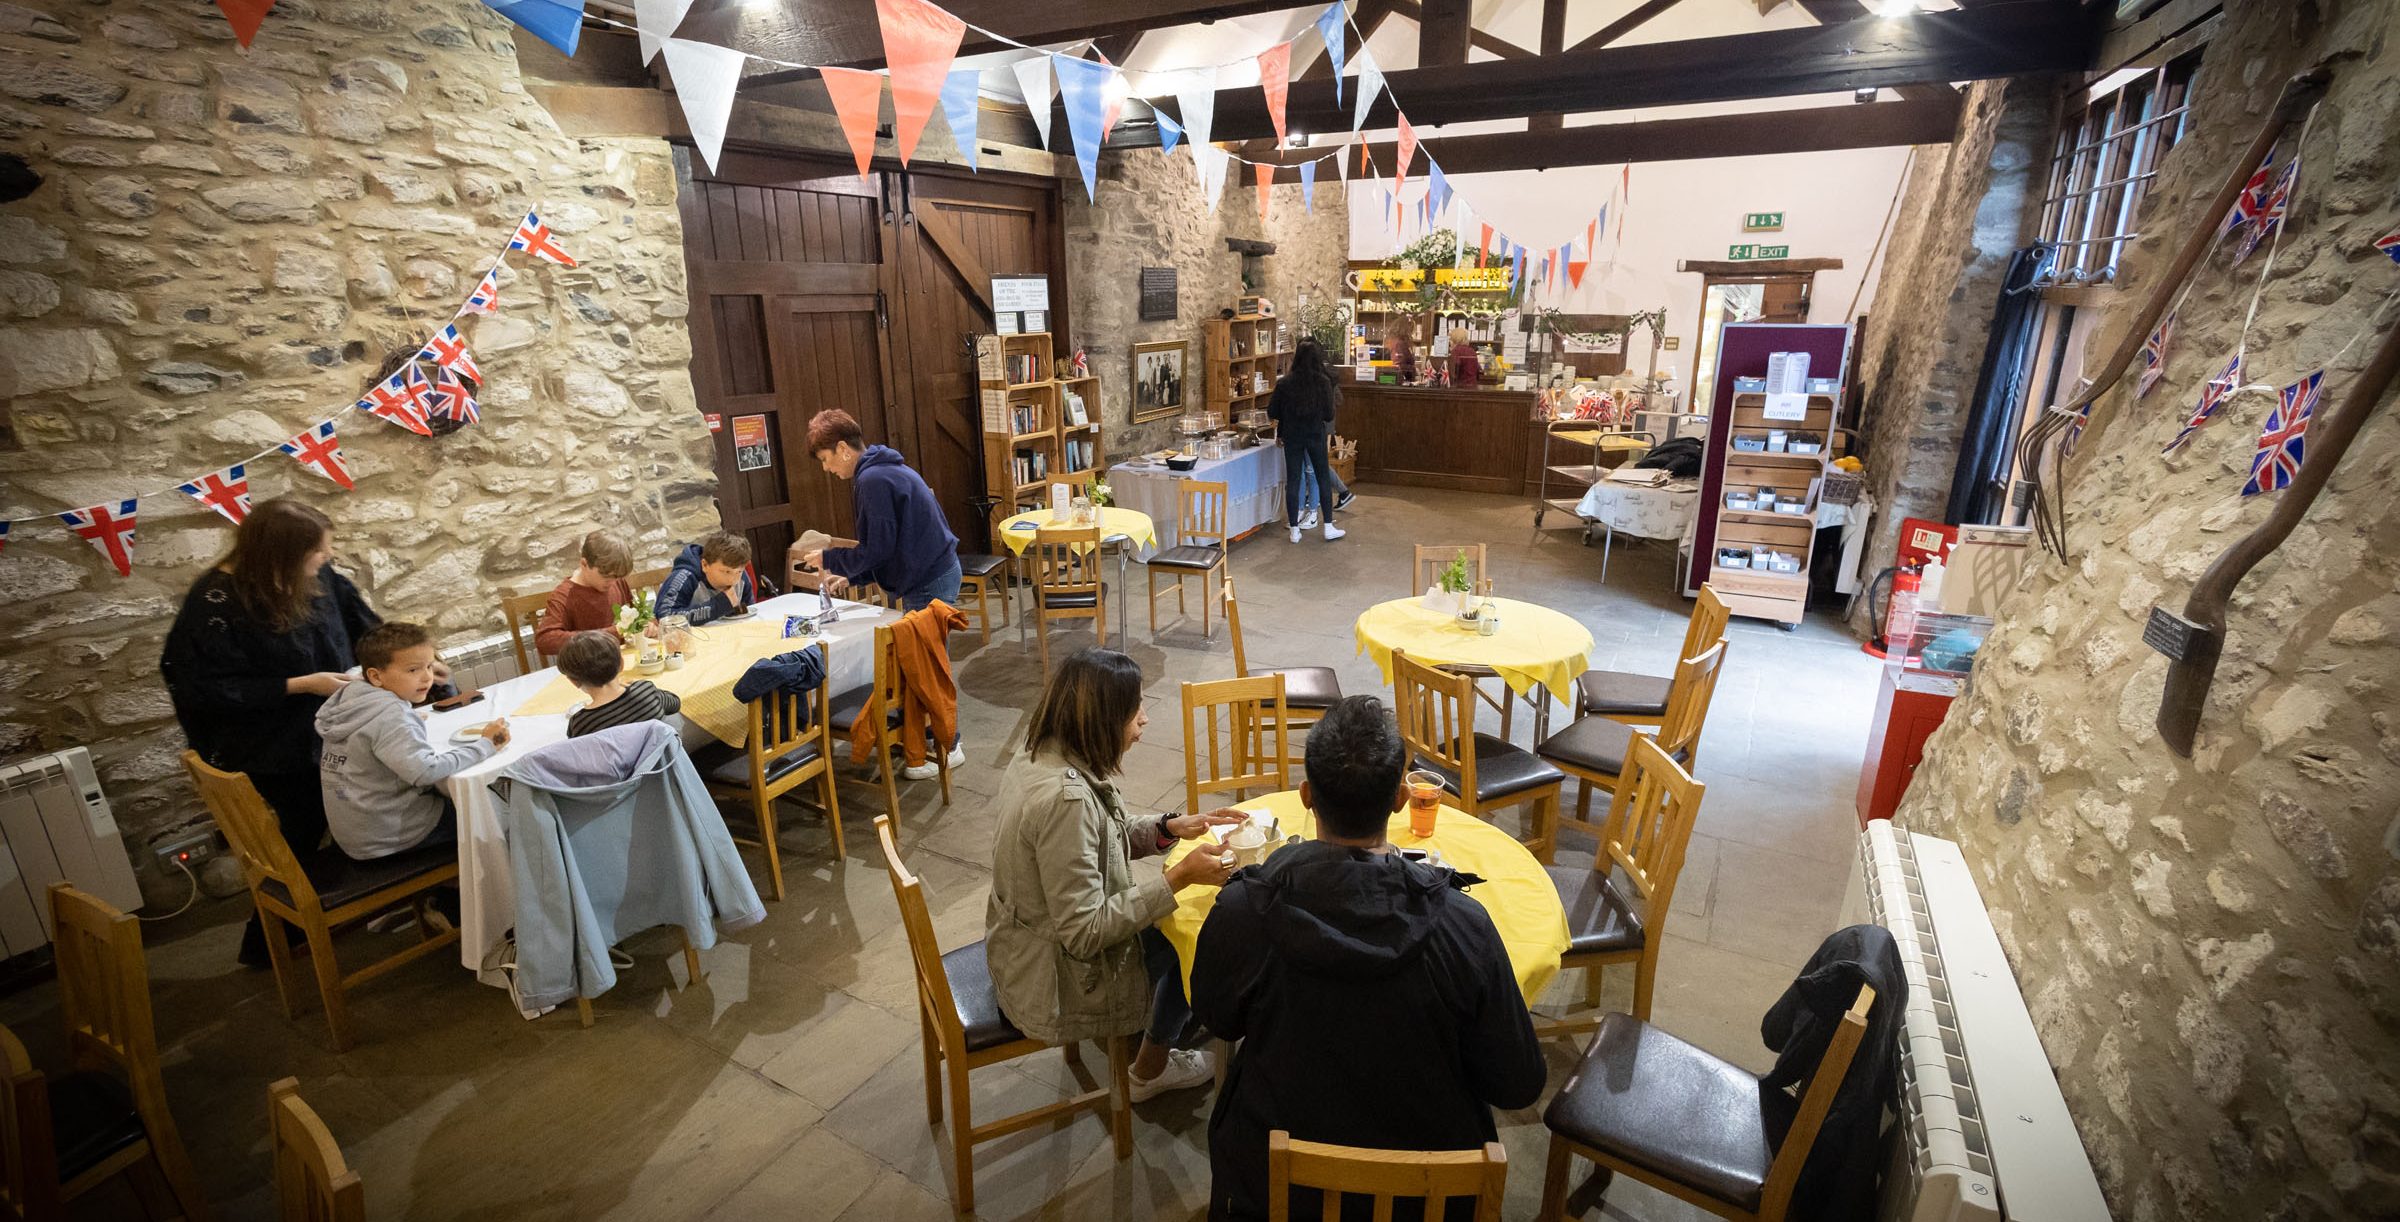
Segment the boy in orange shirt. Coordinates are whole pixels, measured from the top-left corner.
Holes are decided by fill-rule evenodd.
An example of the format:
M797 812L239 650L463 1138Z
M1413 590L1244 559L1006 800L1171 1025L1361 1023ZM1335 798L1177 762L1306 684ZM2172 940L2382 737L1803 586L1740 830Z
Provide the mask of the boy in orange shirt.
M630 549L618 536L596 530L584 536L576 573L553 589L535 635L536 648L546 657L562 653L568 640L580 631L605 631L621 643L622 637L616 627L616 608L634 601L626 579L633 569Z

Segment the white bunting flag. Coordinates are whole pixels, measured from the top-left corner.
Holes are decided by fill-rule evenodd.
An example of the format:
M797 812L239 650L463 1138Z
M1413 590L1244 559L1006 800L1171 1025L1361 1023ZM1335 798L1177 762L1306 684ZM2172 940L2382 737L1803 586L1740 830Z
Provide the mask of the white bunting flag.
M742 52L721 46L680 39L668 39L662 48L673 79L674 89L683 106L686 123L711 172L715 170L736 91L746 58Z
M1031 56L1013 65L1013 70L1028 109L1036 125L1041 144L1046 149L1049 143L1055 85L1048 54Z
M1356 58L1358 69L1352 130L1356 132L1362 126L1370 108L1384 87L1384 74L1377 66L1370 52L1363 45L1358 51Z
M650 64L671 37L691 7L694 0L635 0L634 5L638 40L643 63Z
M1223 194L1232 157L1227 151L1212 145L1202 145L1206 152L1202 174L1202 193L1209 212L1213 213L1217 210Z
M1204 189L1209 178L1211 142L1216 70L1211 67L1190 70L1180 74L1175 90L1186 141Z

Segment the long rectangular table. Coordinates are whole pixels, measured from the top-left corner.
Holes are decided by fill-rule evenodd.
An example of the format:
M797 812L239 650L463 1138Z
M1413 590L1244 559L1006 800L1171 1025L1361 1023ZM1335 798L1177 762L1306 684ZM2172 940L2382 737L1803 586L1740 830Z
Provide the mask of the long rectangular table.
M1116 505L1146 513L1157 526L1162 546L1171 546L1181 516L1178 488L1183 480L1221 481L1228 485L1227 535L1240 536L1260 526L1277 523L1283 519L1285 476L1284 452L1280 446L1267 444L1236 451L1224 459L1200 460L1191 471L1174 471L1162 465L1119 463L1108 470L1108 480Z

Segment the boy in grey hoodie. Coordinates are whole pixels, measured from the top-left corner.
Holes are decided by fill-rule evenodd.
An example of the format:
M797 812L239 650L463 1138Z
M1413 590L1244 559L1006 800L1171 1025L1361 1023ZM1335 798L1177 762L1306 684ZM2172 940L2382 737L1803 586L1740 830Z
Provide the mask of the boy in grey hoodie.
M365 681L344 684L320 707L315 724L322 741L321 776L327 819L336 843L351 859L366 860L401 853L428 841L451 816L452 804L430 786L491 757L510 740L505 718L485 724L476 740L442 751L430 745L425 722L414 711L436 682L436 658L427 630L414 623L386 622L359 639L354 649Z

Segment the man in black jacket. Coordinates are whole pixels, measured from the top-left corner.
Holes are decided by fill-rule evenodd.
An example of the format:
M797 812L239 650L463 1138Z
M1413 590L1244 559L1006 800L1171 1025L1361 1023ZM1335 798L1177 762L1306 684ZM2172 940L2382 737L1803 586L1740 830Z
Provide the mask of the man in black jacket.
M1242 1042L1211 1120L1211 1219L1266 1218L1267 1134L1280 1127L1300 1140L1389 1149L1475 1149L1497 1135L1490 1109L1528 1107L1546 1085L1546 1069L1508 954L1490 918L1452 872L1406 861L1384 840L1387 821L1404 803L1404 751L1391 715L1373 696L1341 700L1309 733L1302 798L1316 818L1316 840L1282 849L1262 865L1237 872L1222 890L1197 942L1189 998L1195 1015L1214 1035ZM1294 1192L1294 1216L1318 1217L1316 1193Z

